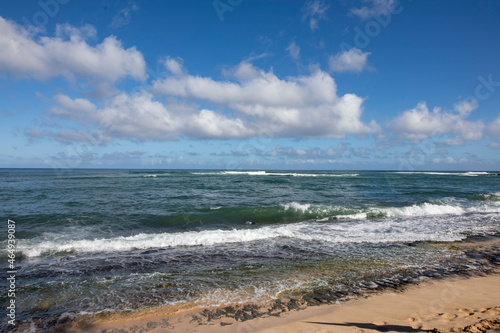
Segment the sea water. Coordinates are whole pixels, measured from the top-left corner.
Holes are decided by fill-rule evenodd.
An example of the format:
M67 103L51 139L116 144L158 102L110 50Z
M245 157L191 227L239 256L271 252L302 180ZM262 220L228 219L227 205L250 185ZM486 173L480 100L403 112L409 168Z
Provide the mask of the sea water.
M4 223L0 246L2 259L7 259L7 220L16 221L16 320L26 320L152 309L168 305L190 304L204 306L267 301L282 297L295 297L320 291L339 292L345 295L376 287L385 279L407 280L432 272L437 275L479 269L479 263L445 246L429 246L459 241L475 236L498 235L500 231L500 177L489 177L484 172L301 171L131 170L0 169L0 198ZM0 292L3 303L9 301L4 287Z

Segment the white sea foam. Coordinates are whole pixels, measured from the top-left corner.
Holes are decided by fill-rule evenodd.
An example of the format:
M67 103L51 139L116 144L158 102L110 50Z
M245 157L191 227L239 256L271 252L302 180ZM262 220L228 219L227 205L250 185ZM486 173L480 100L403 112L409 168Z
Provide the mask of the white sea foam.
M357 220L362 219L366 219L370 217L390 218L401 217L421 217L450 215L455 216L473 213L500 213L500 202L496 201L492 201L485 204L470 206L463 206L459 204L437 204L429 203L417 204L410 206L399 207L381 208L375 207L355 210L351 208L352 213L341 213L347 209L336 206L329 206L308 204L293 202L282 205L285 211L290 210L303 213L327 215L330 214L330 216L322 218L349 219ZM496 194L492 194L494 197Z
M232 175L266 175L266 171L224 171L223 174Z
M395 173L402 174L416 174L437 175L441 175L462 176L476 176L487 175L490 173L486 172L472 172L474 171L466 172L435 172L415 171L404 171L402 172L397 172Z
M399 208L390 208L380 210L388 217L404 217L427 216L450 215L463 215L466 211L465 209L459 206L433 204L427 203L422 204Z
M63 240L28 240L19 245L19 250L28 257L34 257L57 252L90 253L97 252L116 252L185 246L208 246L220 244L241 243L286 238L304 241L335 243L379 243L429 241L457 241L465 238L467 234L491 233L500 231L500 220L498 214L489 214L489 220L484 222L485 215L481 215L482 223L476 223L474 216L451 218L445 218L438 216L422 217L417 221L411 218L398 219L388 218L368 221L364 220L326 223L320 223L309 221L293 224L246 229L190 231L186 232L150 234L143 233L127 237ZM436 211L432 208L433 213L442 214L443 210Z
M350 219L357 220L366 219L368 218L368 214L366 213L355 213L357 214L353 214L339 215L335 216L336 219Z
M474 176L487 175L490 173L486 172L465 172L467 173L463 173L460 175L467 176Z
M267 175L282 176L303 177L355 177L360 175L358 174L350 174L352 173L346 174L322 174L302 173L279 173L274 172L270 173L266 173Z
M362 209L348 209L342 207L293 202L282 205L284 212L288 210L317 215L321 222L310 220L293 224L277 225L246 229L192 231L185 232L152 234L142 233L127 237L93 238L91 233L67 229L65 234L45 233L36 238L20 241L19 250L28 257L33 257L62 252L74 253L91 252L115 252L156 248L165 248L183 246L210 246L220 244L239 243L268 240L283 237L306 241L319 241L331 243L385 242L440 241L451 241L463 239L465 234L500 232L500 201L476 201L470 202L453 198L449 198L441 203L424 203L401 207L374 207ZM484 195L500 196L498 192ZM371 217L376 217L376 219L366 220ZM333 219L338 221L327 222Z
M274 300L287 291L294 290L302 290L311 288L311 286L320 287L329 285L321 276L305 275L292 278L286 278L270 281L259 281L256 283L247 283L235 289L219 287L214 288L201 295L199 299L200 305L206 304L210 306L220 306L234 304L247 304L250 302L258 302Z
M299 173L285 172L287 173L279 172L255 171L221 171L219 172L193 172L192 175L239 175L262 176L280 176L303 177L355 177L360 175L356 173L340 173L336 174L326 173Z
M292 209L296 211L300 211L303 213L304 213L310 209L312 205L308 204L301 204L297 202L291 202L293 203L284 204L283 206L285 210L289 210Z

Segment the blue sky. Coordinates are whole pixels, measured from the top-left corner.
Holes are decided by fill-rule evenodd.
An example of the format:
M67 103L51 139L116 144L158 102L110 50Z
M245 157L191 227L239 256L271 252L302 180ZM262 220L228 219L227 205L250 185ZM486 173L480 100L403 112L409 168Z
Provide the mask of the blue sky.
M499 170L500 140L500 1L320 0L298 1L219 0L211 1L99 1L61 0L19 1L0 1L0 98L1 136L0 167L93 168L206 168L229 169L327 169L456 170Z

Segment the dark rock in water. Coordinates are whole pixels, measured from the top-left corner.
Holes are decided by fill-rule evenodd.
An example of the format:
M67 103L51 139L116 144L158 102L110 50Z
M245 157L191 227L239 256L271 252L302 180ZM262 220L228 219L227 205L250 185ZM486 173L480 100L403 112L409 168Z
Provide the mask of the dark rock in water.
M234 318L238 321L245 321L250 320L254 318L254 314L253 316L252 313L247 312L242 309L240 309L236 311Z
M500 173L492 173L483 175L481 176L490 177L500 177Z
M221 310L223 310L227 313L225 314L235 314L236 310L233 306L228 306L226 307L225 307Z
M286 303L285 304L289 311L293 310L297 310L300 309L300 305L301 305L299 301L295 299L291 299Z
M258 308L259 307L253 304L248 304L243 307L243 311L251 312L254 313L252 312L257 312Z
M221 309L217 309L213 312L213 316L218 319L219 318L220 318L225 315L226 315L226 312Z
M304 299L307 303L308 306L316 306L322 303L318 300L316 296L314 296L308 295L304 297Z
M286 311L286 307L284 305L281 300L276 300L272 306L270 310L272 311L275 310L280 310L278 311L282 312Z
M500 261L500 252L492 253L475 250L468 250L470 251L465 251L465 254L469 257L478 260L486 261L490 263L491 264L498 264Z

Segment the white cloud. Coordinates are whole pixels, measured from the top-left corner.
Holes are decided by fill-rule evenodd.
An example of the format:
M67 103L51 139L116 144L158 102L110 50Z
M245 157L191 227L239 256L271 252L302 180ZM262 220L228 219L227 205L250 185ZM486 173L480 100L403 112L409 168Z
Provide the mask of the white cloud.
M482 138L485 126L482 121L471 122L464 119L469 113L460 113L446 112L436 106L431 113L425 102L420 102L414 109L408 110L391 121L387 126L396 133L399 138L408 139L415 142L426 139L433 136L440 136L446 134L453 134L457 136L452 139L445 139L444 142L449 145L461 145L467 140L478 140ZM462 111L470 109L468 107L464 107Z
M229 69L230 70L224 69L223 74L228 78L234 79L238 81L257 79L261 76L263 72L255 67L250 63L245 61L234 67Z
M254 130L246 127L242 120L237 118L229 118L210 110L203 109L198 113L194 114L187 118L182 131L184 135L197 138L213 138L217 139L238 138L243 138L255 135Z
M329 67L331 71L338 72L353 71L357 72L361 72L366 67L368 54L369 56L371 52L363 52L357 48L353 48L347 51L342 51L338 53L334 56L330 56L329 63Z
M468 116L471 112L478 108L478 102L474 99L468 101L464 100L457 103L454 106L455 111L457 111L460 115L464 116Z
M289 54L293 59L298 60L300 57L300 47L295 44L295 42L291 43L286 49L289 53Z
M165 61L165 67L173 74L179 75L183 73L183 68L182 59L173 59L168 57Z
M93 137L86 136L84 131L73 131L47 132L47 135L62 143L80 142L92 145L107 143L112 139L121 139L137 141L149 141L176 140L186 136L205 139L217 139L247 137L253 133L244 127L241 120L234 118L229 118L206 109L201 110L174 108L170 109L164 104L155 100L150 93L139 93L131 96L123 92L105 102L104 106L100 109L86 99L72 99L64 95L57 95L54 99L58 105L50 109L49 113L57 117L76 121L94 129L88 131Z
M92 115L96 113L97 109L95 105L86 99L76 98L78 99L72 99L65 95L59 94L54 97L54 99L58 105L48 110L49 114L55 115L59 117L71 120L85 120L88 115Z
M363 99L353 94L338 96L335 81L329 74L318 70L308 75L280 79L270 71L266 72L247 63L243 63L225 73L234 80L218 81L208 77L192 76L180 65L182 61L169 59L165 63L171 74L162 80L154 81L152 91L133 94L120 93L103 101L102 106L98 106L86 99L59 95L54 98L55 106L46 111L48 116L76 122L97 137L95 144L105 143L112 139L122 139L136 141L149 141L176 140L186 137L201 139L223 139L256 137L260 136L297 138L302 137L324 137L343 138L348 134L357 135L378 134L381 130L376 122L365 123L361 120ZM81 136L79 131L61 132L46 132L46 134L60 142L67 143L71 141L82 142L89 139Z
M311 0L313 1L308 1L302 9L304 13L303 16L303 20L309 20L309 25L311 30L313 31L319 28L319 21L325 18L325 14L328 8L328 7L323 0Z
M15 77L29 77L42 80L60 76L70 79L77 77L85 77L94 80L103 80L113 82L128 76L138 80L146 79L145 62L143 56L135 47L124 49L119 41L113 36L106 37L101 43L94 46L89 45L86 40L91 37L95 37L95 29L88 25L78 28L66 24L56 26L56 37L42 37L37 40L30 36L27 30L18 24L8 21L0 17L0 70L8 73Z
M397 4L396 0L368 0L368 2L371 2L371 6L364 6L360 8L352 8L351 13L358 16L363 19L368 19L375 16L380 15L386 15L392 12Z
M337 89L334 79L328 74L320 70L315 71L309 75L279 79L272 71L266 72L247 63L242 63L232 70L225 73L232 73L235 80L231 81L217 81L207 77L193 76L188 74L167 77L153 82L153 93L160 95L172 96L190 101L199 101L216 105L220 111L226 109L233 111L241 120L251 135L261 135L283 137L317 137L321 136L342 138L349 134L373 134L380 131L379 126L373 121L368 124L361 121L363 99L353 94L347 94L343 96L337 96Z

